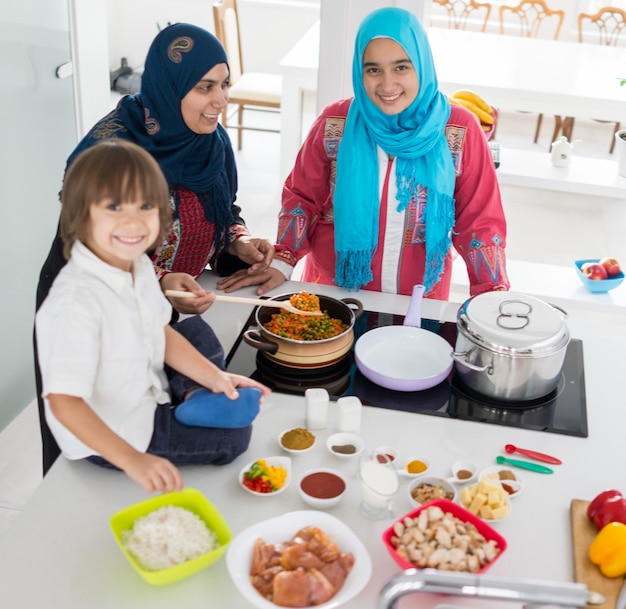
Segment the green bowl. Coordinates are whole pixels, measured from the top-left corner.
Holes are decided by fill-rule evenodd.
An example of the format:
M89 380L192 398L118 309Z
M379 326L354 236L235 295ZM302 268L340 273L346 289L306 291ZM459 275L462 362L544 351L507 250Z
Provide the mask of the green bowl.
M232 533L224 518L205 496L196 489L187 488L180 492L174 492L153 497L123 509L112 516L110 520L110 525L116 541L125 556L136 571L149 583L155 585L165 585L189 577L217 561L225 551L232 538ZM214 532L220 545L215 549L203 555L176 566L156 571L149 571L143 568L126 548L122 542L122 532L132 528L136 520L159 508L169 505L185 508L197 515L204 521L209 529Z

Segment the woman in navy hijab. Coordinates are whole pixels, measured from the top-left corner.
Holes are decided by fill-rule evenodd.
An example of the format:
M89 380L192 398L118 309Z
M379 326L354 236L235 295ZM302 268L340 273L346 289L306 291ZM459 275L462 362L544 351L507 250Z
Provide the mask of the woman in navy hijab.
M152 260L163 290L193 291L197 298L169 298L176 312L200 315L214 302L214 294L202 289L196 279L209 264L221 276L244 268L251 274L265 271L275 250L268 240L252 237L239 214L242 210L236 205L237 173L230 137L217 120L228 102L229 70L225 49L213 34L197 26L181 23L168 26L157 35L148 52L139 93L122 98L116 109L95 124L69 157L66 169L82 151L107 138L126 139L138 144L152 154L159 164L169 184L172 225L161 246L153 253ZM42 269L37 290L37 309L45 299L52 283L65 263L62 239L57 235ZM60 452L47 428L40 405L40 416L44 448L44 474ZM40 377L35 343L35 356L37 389L40 394ZM219 360L221 347L215 338L214 342Z

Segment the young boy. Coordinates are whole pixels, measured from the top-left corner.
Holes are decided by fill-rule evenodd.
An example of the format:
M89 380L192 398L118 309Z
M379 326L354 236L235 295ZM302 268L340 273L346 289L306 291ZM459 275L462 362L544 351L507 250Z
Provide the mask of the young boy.
M64 179L60 228L68 260L35 318L46 413L46 419L64 455L70 459L87 459L101 466L119 468L149 492L179 490L184 486L176 464L226 464L246 450L251 436L251 424L258 411L258 404L240 403L237 388L256 388L265 396L270 389L246 377L226 373L209 360L215 343L202 333L209 327L197 316L170 327L171 306L162 293L147 253L158 242L169 225L168 188L159 166L149 153L132 143L111 138L85 151L71 166ZM224 393L232 402L234 423L222 426L218 423L230 418L222 412L215 412L215 425L196 427L179 423L170 404L192 399L209 412L216 393ZM168 382L165 365L171 374Z

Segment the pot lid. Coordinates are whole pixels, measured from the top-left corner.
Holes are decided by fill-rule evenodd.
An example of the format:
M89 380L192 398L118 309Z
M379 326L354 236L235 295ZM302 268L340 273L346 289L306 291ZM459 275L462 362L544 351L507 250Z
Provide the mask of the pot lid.
M565 321L567 313L539 299L521 293L497 291L481 294L469 299L460 309L458 318L470 333L482 343L488 343L494 346L521 350L525 349L536 350L562 346L563 340L569 340L569 334Z

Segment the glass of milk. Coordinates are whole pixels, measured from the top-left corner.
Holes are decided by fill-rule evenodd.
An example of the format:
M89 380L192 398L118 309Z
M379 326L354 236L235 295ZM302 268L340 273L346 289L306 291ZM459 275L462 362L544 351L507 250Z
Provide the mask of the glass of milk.
M393 517L393 500L399 490L399 478L398 473L393 463L386 454L371 449L363 453L359 461L358 477L361 491L361 502L359 508L361 515L372 520L378 520Z

